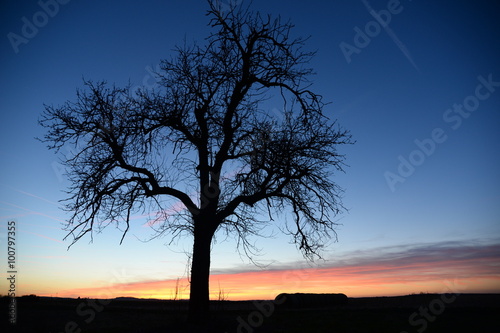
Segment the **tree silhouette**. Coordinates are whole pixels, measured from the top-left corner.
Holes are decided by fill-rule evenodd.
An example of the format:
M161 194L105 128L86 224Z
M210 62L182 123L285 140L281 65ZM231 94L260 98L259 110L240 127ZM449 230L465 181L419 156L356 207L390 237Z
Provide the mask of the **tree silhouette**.
M179 47L171 60L161 61L160 88L130 93L130 89L110 86L105 82L84 81L84 89L77 90L76 100L56 107L47 105L39 123L48 130L42 141L57 152L65 145L73 146L76 152L63 158L71 184L65 208L72 213L67 225L68 234L75 242L114 222L124 226L122 241L128 231L131 214L140 211L157 212L155 232L159 235L169 235L173 238L189 233L193 238L189 311L191 319L204 320L209 308L209 281L211 245L216 231L234 235L244 250L253 250L248 237L261 234L262 228L274 220L274 214L287 215L280 228L290 235L306 257L312 258L317 255L326 237L336 237L333 218L343 209L340 199L341 189L330 179L333 172L342 170L344 157L336 149L338 145L351 143L350 134L324 116L322 97L310 90L312 70L307 66L314 53L302 50L306 39L290 37L291 23L258 14L237 4L224 12L219 11L217 5L209 1L209 25L213 32L208 37L205 44ZM265 111L263 105L270 98L283 104L283 113L273 114ZM179 210L166 210L174 201L178 202Z

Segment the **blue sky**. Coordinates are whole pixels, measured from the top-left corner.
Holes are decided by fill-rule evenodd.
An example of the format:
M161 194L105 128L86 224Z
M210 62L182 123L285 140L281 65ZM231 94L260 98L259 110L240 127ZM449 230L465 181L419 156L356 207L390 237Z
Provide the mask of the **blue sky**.
M345 189L344 202L349 211L339 216L338 243L327 244L324 254L328 263L358 253L384 253L381 249L414 246L419 249L442 243L488 245L500 243L500 50L500 7L492 1L374 1L273 1L253 0L252 9L292 19L296 36L311 36L306 47L318 52L311 65L316 71L314 88L332 103L325 109L327 115L352 132L357 144L341 148L347 157L347 173L336 175L336 181ZM75 98L75 89L82 86L82 79L102 80L122 86L130 81L133 87L156 85L151 73L161 60L172 56L175 45L203 40L208 33L205 0L91 1L61 1L45 15L43 5L52 1L8 1L1 3L0 32L1 107L0 138L1 169L0 186L0 233L4 243L7 220L15 219L19 227L18 248L22 292L57 293L67 289L88 286L107 279L117 271L126 270L129 281L172 279L185 275L187 252L191 249L191 239L182 239L170 246L165 246L166 238L143 243L152 233L140 217L120 247L120 231L109 227L90 244L85 238L68 251L61 225L68 216L59 207L58 200L65 198L63 191L70 185L61 172L58 157L33 138L44 135L38 122L44 103L57 105ZM266 264L292 267L302 257L286 237L277 233L273 239L254 239L263 250L259 261ZM229 239L214 246L212 266L215 271L256 269L248 260L235 252L235 243ZM23 26L27 23L38 23L37 32ZM389 23L383 28L376 18ZM221 0L223 5L238 0ZM269 104L269 111L280 106Z

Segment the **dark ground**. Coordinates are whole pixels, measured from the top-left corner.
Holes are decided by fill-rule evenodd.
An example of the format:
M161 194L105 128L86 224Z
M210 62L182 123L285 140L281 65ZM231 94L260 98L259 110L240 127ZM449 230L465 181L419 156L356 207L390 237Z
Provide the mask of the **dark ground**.
M230 333L287 332L389 333L476 332L487 333L500 332L500 294L469 294L455 295L422 294L396 297L350 298L347 305L312 309L290 309L276 308L272 301L257 302L247 301L242 302L236 301L213 302L210 328L196 328L186 323L186 301L147 300L133 299L98 300L37 297L25 297L17 298L17 322L14 326L8 323L8 314L10 299L6 297L0 299L2 311L2 322L0 328L2 332L51 332L55 333L68 332L144 333L163 332L211 332Z

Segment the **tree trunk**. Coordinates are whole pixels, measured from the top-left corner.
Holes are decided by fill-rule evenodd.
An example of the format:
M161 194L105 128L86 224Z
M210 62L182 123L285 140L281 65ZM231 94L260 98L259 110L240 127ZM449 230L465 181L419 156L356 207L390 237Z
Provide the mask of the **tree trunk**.
M193 252L191 272L190 298L189 301L189 323L202 324L208 322L209 306L209 286L211 241L215 230L210 229L210 221L206 219L198 219L195 223Z

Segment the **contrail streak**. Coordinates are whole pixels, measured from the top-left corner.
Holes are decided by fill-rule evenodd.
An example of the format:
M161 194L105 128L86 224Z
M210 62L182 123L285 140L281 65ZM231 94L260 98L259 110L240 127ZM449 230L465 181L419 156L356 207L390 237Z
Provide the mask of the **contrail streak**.
M396 35L390 27L385 23L371 6L368 2L368 0L362 0L363 3L369 12L381 25L389 36L398 47L407 59L417 71L421 72L420 71L418 67L415 63L409 51L404 44Z

